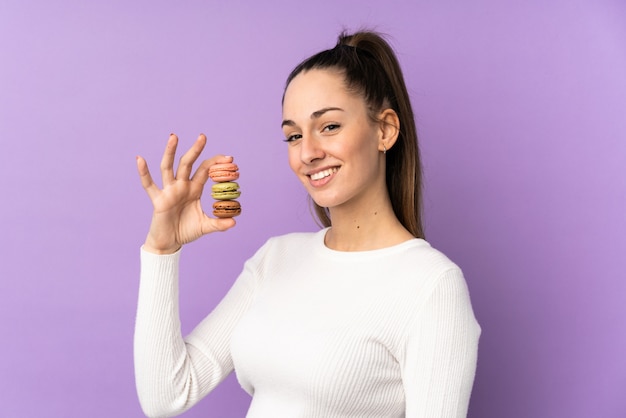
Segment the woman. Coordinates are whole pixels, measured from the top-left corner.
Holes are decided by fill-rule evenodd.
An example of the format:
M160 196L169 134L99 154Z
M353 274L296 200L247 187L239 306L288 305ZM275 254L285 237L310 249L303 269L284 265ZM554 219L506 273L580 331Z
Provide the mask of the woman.
M164 187L160 191L151 179L145 160L137 158L141 180L154 205L153 221L142 251L142 271L135 340L136 375L140 402L148 416L171 416L188 409L235 369L241 386L253 397L247 417L466 417L475 371L479 328L473 314L467 288L460 269L424 240L420 212L420 162L412 110L403 77L393 50L382 37L369 31L340 36L336 48L318 53L297 66L288 78L284 94L282 127L287 144L289 164L310 195L324 229L314 233L296 233L270 239L249 261L220 305L183 339L179 331L177 299L178 261L181 246L205 234L234 227L234 219L215 219L204 215L199 200L212 164L232 161L232 157L216 156L203 162L191 177L192 167L207 141L203 134L181 160L176 174L173 167L177 138L171 135L161 165Z

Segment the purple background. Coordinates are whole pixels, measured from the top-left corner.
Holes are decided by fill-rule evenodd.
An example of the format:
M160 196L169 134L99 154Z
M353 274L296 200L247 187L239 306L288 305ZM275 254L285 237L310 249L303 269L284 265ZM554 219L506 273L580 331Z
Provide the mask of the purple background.
M203 131L210 138L206 156L219 152L234 155L241 168L244 212L235 231L210 236L185 248L183 259L181 293L184 330L189 331L225 293L246 259L271 235L316 228L309 215L305 195L288 168L280 126L280 100L285 76L301 58L333 45L339 29L369 26L390 34L403 65L414 102L425 165L427 238L463 267L482 329L477 376L469 413L472 418L585 417L626 417L626 89L626 7L623 1L362 1L160 1L110 2L1 0L0 5L0 177L2 181L0 220L0 415L8 417L142 417L135 393L132 358L132 340L138 281L138 253L149 223L151 207L136 176L135 155L142 154L155 170L169 132L178 133L185 148ZM185 417L242 417L250 400L232 376Z

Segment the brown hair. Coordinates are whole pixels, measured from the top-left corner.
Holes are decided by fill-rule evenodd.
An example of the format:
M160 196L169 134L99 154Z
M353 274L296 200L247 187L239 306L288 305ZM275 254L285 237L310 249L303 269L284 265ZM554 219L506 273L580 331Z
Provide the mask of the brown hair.
M337 69L344 75L347 89L364 97L372 117L385 108L391 108L396 112L400 121L400 130L398 138L393 147L386 151L386 182L395 215L406 229L416 237L423 238L424 234L421 216L421 163L413 111L401 69L396 56L391 46L380 34L370 31L360 31L352 34L341 33L334 48L320 52L303 61L291 72L286 82L286 87L299 73L313 69ZM331 226L328 209L321 207L313 202L316 216L323 226Z

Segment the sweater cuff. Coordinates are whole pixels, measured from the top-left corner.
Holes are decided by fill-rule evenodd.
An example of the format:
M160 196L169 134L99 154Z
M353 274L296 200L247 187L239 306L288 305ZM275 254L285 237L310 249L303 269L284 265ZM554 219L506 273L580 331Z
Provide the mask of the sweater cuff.
M141 276L142 282L149 278L157 283L167 283L174 286L178 276L178 270L181 253L180 249L176 252L171 254L161 255L146 251L142 246L140 251L141 271ZM173 284L172 278L175 279Z

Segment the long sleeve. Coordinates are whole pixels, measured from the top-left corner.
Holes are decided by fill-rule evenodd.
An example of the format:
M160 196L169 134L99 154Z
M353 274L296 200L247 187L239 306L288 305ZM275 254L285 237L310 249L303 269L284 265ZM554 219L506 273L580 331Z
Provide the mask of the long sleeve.
M413 322L408 333L403 364L403 379L406 401L406 418L466 418L475 374L479 336L481 331L473 313L467 287L461 272L457 268L448 271L438 280L427 302Z
M134 342L135 373L138 396L144 413L150 417L165 417L177 415L190 408L220 383L234 369L230 352L230 338L234 327L252 299L254 290L250 261L227 295L213 311L185 339L181 334L178 300L178 276L180 252L172 255L156 255L141 250L141 272Z

